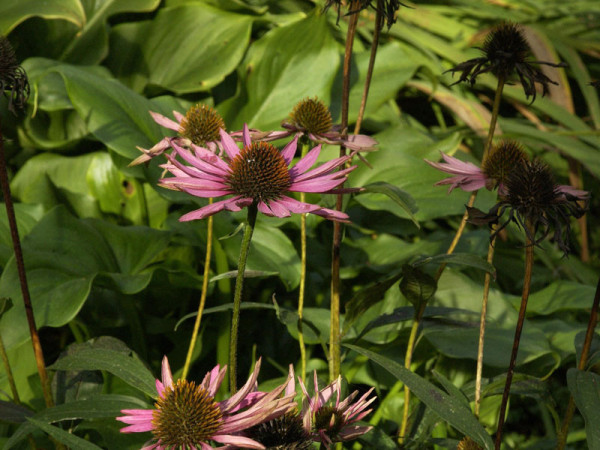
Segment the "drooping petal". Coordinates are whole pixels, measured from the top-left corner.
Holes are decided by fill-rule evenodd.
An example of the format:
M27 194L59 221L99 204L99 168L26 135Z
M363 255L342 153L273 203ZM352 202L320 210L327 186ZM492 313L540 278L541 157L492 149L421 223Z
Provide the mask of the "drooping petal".
M291 168L289 172L292 179L296 178L298 176L303 173L307 170L314 165L320 153L321 145L318 145L312 149Z
M243 142L244 147L249 147L251 144L251 139L249 129L246 123L245 123L243 127L243 132L242 136Z
M268 204L264 202L259 202L257 205L260 212L268 216L281 218L291 216L290 211L281 204L276 200L271 200Z
M150 112L150 113L155 122L164 127L175 131L179 131L180 127L180 124L158 113L151 111Z
M203 219L220 211L225 210L236 212L241 210L243 206L247 206L252 203L253 199L244 199L240 196L237 196L217 202L186 214L179 218L179 221L185 222L186 221Z
M324 174L331 172L338 167L343 166L346 162L350 160L350 156L346 156L344 157L340 157L329 161L321 165L310 171L299 174L292 170L290 170L290 175L293 181L296 182L318 177Z
M214 441L225 444L231 444L240 448L257 449L264 450L265 446L252 439L245 437L241 436L227 435L218 435L211 437Z

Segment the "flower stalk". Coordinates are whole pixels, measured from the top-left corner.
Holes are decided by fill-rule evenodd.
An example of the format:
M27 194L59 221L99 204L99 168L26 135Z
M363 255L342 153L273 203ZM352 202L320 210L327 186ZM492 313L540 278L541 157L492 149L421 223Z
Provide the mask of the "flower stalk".
M583 371L586 367L590 349L595 332L595 329L598 322L598 311L600 303L600 279L599 279L596 290L593 303L591 310L583 346L577 369ZM569 427L575 411L575 404L572 394L570 397L561 428L558 434L557 445L557 450L562 450L565 448Z
M535 231L531 219L527 219L526 224L525 266L524 278L521 303L518 318L508 370L504 389L501 402L497 431L495 441L495 449L500 450L502 439L503 426L505 421L506 411L516 360L526 313L527 304L530 292L532 274L534 258L534 242L531 237Z
M234 300L232 316L230 340L229 369L229 375L230 389L232 393L237 392L237 350L240 312L245 271L249 249L256 221L258 209L255 204L248 207L248 214L241 245L238 266L238 271L234 293Z
M188 374L196 342L205 305L208 288L208 284L212 254L213 226L214 219L213 216L209 216L207 220L207 243L204 266L201 296L190 342L183 369L181 378L186 379ZM213 203L213 199L209 197L209 205Z

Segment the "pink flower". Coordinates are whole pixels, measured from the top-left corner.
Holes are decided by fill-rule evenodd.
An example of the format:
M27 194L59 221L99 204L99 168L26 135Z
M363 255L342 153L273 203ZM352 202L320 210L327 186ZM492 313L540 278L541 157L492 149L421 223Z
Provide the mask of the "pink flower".
M346 181L347 175L357 166L336 170L351 159L351 155L334 159L314 169L308 170L316 162L321 149L320 145L316 146L292 167L288 168L291 163L297 147L297 136L280 151L271 144L264 142L252 142L248 128L245 124L242 139L244 147L240 150L231 136L221 130L221 143L227 158L221 158L205 148L193 145L188 149L173 141L174 153L167 156L169 163L162 166L175 177L160 179L160 186L185 192L198 197L210 198L232 195L232 197L214 203L184 215L179 221L202 219L223 210L238 211L247 206L254 205L265 215L279 217L287 217L294 213L312 213L330 220L348 222L347 214L315 205L301 202L284 194L288 192L323 193L340 193L348 190L335 190Z
M454 174L454 176L439 181L434 185L442 185L449 184L448 194L454 189L458 187L465 191L475 191L485 187L488 179L481 169L473 163L465 162L441 152L444 163L438 163L427 160L425 160L428 164L437 169L447 173Z
M226 367L221 369L218 365L206 375L200 385L184 380L178 380L174 383L167 358L164 356L162 364L162 380L156 380L158 398L154 409L122 410L123 416L116 419L129 425L121 429L123 433L146 432L150 431L154 436L153 442L144 446L142 450L167 450L173 448L183 448L209 450L213 448L206 442L211 441L226 445L222 449L244 448L265 449L263 445L250 438L241 435L246 429L281 416L295 408L293 389L290 389L290 379L270 393L256 392L257 379L260 366L260 360L256 363L254 371L244 386L227 400L216 402L214 397L225 375ZM285 395L280 397L285 390Z
M362 419L372 411L366 408L377 398L375 396L368 398L374 388L372 388L357 400L353 402L359 391L354 392L344 400L340 402L341 384L341 376L320 391L318 387L317 375L315 370L314 375L314 386L315 398L310 397L305 386L299 377L299 381L305 397L303 403L302 413L305 429L314 436L315 441L323 443L329 449L332 443L336 442L353 440L371 430L371 426L353 425ZM335 391L336 395L335 405L327 404Z

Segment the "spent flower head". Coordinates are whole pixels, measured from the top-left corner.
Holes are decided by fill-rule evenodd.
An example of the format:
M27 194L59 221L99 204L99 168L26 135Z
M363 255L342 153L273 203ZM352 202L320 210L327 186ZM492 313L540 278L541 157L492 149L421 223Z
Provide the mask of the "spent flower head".
M369 398L374 388L370 389L355 402L355 398L359 395L357 390L343 400L340 399L341 393L341 376L319 391L317 375L315 370L314 375L314 398L311 398L304 384L299 377L299 382L304 395L302 414L305 429L312 435L314 440L322 443L328 450L333 443L352 440L371 430L372 426L360 426L354 424L369 414L372 410L366 408L377 398L374 396ZM335 392L336 396L335 402L329 402Z
M477 225L498 223L500 218L508 211L508 218L496 229L490 238L493 238L512 221L524 229L527 236L533 245L538 245L554 228L554 240L566 256L570 252L570 245L569 238L571 217L580 218L585 213L589 198L589 193L569 186L555 184L552 174L548 166L538 160L530 161L526 160L517 165L510 173L505 183L505 194L500 196L500 200L487 214L475 208L468 208L469 214L469 221ZM541 230L541 236L536 237L537 232ZM580 200L584 202L583 206L579 205Z
M408 7L398 0L384 0L382 6L380 13L387 23L388 29L396 22L395 12L402 6ZM370 7L377 11L379 1L375 0L351 0L347 2L348 4L348 11L347 15L357 14L361 11ZM337 19L336 24L339 24L339 20L341 15L342 0L327 0L323 10L326 11L333 5L337 10ZM384 25L381 23L380 28Z
M197 449L208 450L212 448L207 442L213 441L228 446L258 449L265 449L263 445L250 438L243 435L244 431L263 422L272 420L294 409L293 394L280 396L288 387L290 380L269 393L256 392L256 383L260 366L260 359L256 364L253 372L244 386L229 399L219 402L215 400L216 393L225 375L226 367L221 369L218 365L208 373L200 384L185 380L173 380L167 357L162 361L162 380L156 380L158 398L154 409L122 410L123 416L116 419L129 425L121 429L122 433L151 432L153 436L152 442L143 449L166 450L176 448Z
M296 150L298 137L295 138L280 151L268 142L252 141L248 127L245 124L243 134L243 148L240 150L231 136L221 129L221 144L226 154L226 158L221 158L209 150L192 144L190 148L185 148L173 142L174 153L166 156L170 162L162 166L174 176L160 179L160 185L167 188L182 191L195 196L208 198L230 195L233 196L191 212L181 217L181 221L202 219L223 210L236 211L252 205L265 215L279 217L287 217L294 213L312 213L334 221L348 221L348 217L345 213L302 202L286 195L290 192L321 193L342 193L354 190L336 189L346 181L347 175L357 166L336 170L351 159L351 155L333 159L314 169L309 170L318 158L321 146L316 146L293 166L289 168Z
M0 35L0 92L4 93L8 100L8 109L15 114L17 109L23 110L30 94L30 88L27 76L23 68L18 64L14 50L7 38Z
M500 195L504 192L504 186L511 170L528 158L519 144L513 141L502 141L492 147L481 168L472 163L462 161L454 157L441 153L444 162L440 163L425 160L428 164L437 169L455 175L438 181L435 185L449 185L448 194L456 187L469 192L478 190L485 187L489 190L498 187Z
M483 73L490 72L496 76L508 82L515 73L520 81L527 98L532 97L531 103L536 100L536 82L542 85L542 97L548 92L548 84L558 84L546 76L536 65L542 64L554 67L565 67L567 64L532 60L528 58L531 50L523 32L519 25L506 22L495 27L487 36L481 50L484 56L465 61L450 69L446 72L460 72L460 78L455 84L467 80L471 85L475 84L477 77Z
M183 115L177 111L173 111L175 121L155 112L149 111L156 123L166 128L176 131L179 134L175 137L166 137L162 139L150 149L145 149L141 147L136 147L143 153L128 165L135 166L149 161L154 157L162 154L167 150L172 148L172 143L175 142L182 146L188 146L192 144L207 148L214 152L220 149L219 145L220 131L221 129L225 130L225 124L223 119L215 109L205 104L196 104L188 109L185 115Z

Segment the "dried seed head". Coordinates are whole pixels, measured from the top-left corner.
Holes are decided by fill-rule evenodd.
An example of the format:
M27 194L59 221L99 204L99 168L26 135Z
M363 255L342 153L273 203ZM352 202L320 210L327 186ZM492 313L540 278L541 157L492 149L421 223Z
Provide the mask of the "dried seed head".
M526 161L515 167L511 172L506 182L506 187L508 192L507 201L514 209L524 217L534 219L534 220L543 215L544 211L552 205L556 198L555 185L553 177L549 167L540 161L536 160L532 161Z
M30 92L30 88L26 74L23 68L18 65L13 48L6 37L0 36L0 91L6 95L9 101L8 109L14 113L17 113L15 108L24 109L26 103Z
M497 145L493 146L488 156L485 160L483 164L482 170L492 185L486 187L493 190L499 183L505 184L509 175L515 167L519 166L528 159L522 148L517 142L511 141L502 141Z
M252 198L256 201L267 202L281 197L291 185L291 178L285 161L278 149L269 143L261 142L253 142L250 146L244 147L231 163L231 173L228 180L229 185L236 194L246 198Z
M187 448L198 447L217 433L222 424L222 412L213 398L209 396L206 390L192 382L184 380L178 380L173 386L167 387L162 395L155 404L156 409L153 413L152 423L154 427L152 432L164 448Z
M189 109L181 122L179 133L182 137L186 138L196 145L204 147L206 143L218 140L220 136L219 129L225 129L225 124L223 119L215 109L205 104L197 104Z
M322 101L316 97L312 99L307 98L299 102L293 109L290 115L290 120L292 124L298 128L306 131L307 133L315 135L326 133L332 129L332 119L331 114L328 108Z
M280 417L253 427L248 430L248 436L254 440L261 443L269 450L308 450L312 445L313 441L309 435L304 429L302 420L296 411L284 415Z
M494 75L508 77L515 69L517 64L524 63L530 51L530 48L524 35L520 27L516 24L505 22L494 28L487 36L482 49L486 57L492 64L491 70Z

